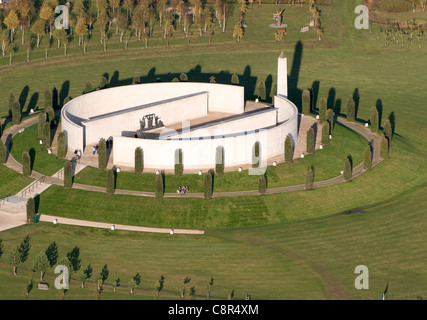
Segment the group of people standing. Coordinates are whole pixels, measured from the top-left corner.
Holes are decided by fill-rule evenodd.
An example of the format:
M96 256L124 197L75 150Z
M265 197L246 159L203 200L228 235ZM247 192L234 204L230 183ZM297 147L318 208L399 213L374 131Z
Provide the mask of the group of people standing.
M106 140L103 138L102 137L99 141L99 143L95 146L93 146L92 151L94 156L96 152L97 153L99 146L100 143L105 141L106 145L106 149L112 148L113 141L112 138L110 138Z
M178 194L185 194L189 192L189 190L188 186L179 186L178 190L177 191Z

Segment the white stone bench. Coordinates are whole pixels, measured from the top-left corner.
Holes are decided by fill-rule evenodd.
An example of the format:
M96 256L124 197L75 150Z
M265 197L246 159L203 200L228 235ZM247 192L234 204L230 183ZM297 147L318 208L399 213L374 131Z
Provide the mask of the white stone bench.
M49 289L49 285L46 283L39 283L38 285L38 289L41 290L47 290Z
M300 31L301 32L308 32L309 31L309 27L307 26L303 27L302 27Z

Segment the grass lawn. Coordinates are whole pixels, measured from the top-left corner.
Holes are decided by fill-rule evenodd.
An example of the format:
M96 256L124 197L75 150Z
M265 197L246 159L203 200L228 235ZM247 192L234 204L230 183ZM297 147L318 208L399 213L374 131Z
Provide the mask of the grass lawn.
M24 151L29 152L32 162L32 168L33 170L48 176L52 175L62 168L66 160L61 159L57 159L55 155L51 154L44 150L42 146L37 138L38 132L38 125L36 124L29 127L22 133L16 135L12 140L10 144L10 151L12 155L18 162L22 163L22 154Z
M357 166L362 160L362 156L364 149L368 142L363 137L351 130L340 125L336 124L333 138L330 144L323 149L316 151L315 155L310 155L302 159L298 159L292 163L284 163L280 164L275 167L271 166L267 168L268 184L270 188L285 186L296 185L305 183L305 174L308 166L313 165L316 171L316 180L320 181L329 179L338 176L343 167L343 163L347 155L351 154L354 166ZM257 190L259 176L249 175L247 170L242 172L230 172L220 175L215 175L214 184L214 192L223 192L249 190ZM119 189L149 191L154 191L155 179L156 174L147 174L137 175L124 171L117 173L116 188ZM180 185L186 185L190 187L190 192L203 192L203 177L196 174L191 174L182 176L168 175L165 176L165 182L166 192L173 194ZM74 182L82 184L92 185L106 187L106 173L93 167L87 167L74 176Z
M17 173L2 165L0 165L0 175L2 183L0 185L0 198L10 196L15 194L30 184L33 180L30 178L25 177L18 173Z

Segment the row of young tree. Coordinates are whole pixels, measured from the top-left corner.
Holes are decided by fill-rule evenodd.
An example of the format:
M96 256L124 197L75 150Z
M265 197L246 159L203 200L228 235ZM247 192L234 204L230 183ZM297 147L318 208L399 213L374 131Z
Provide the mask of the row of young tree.
M86 53L88 38L92 36L95 22L100 30L99 39L105 53L108 38L113 35L117 35L121 43L125 42L125 50L131 37L135 37L138 42L144 39L146 48L148 44L148 39L153 37L154 28L157 23L162 37L169 47L169 39L175 31L182 31L189 42L192 34L190 30L191 26L196 25L199 37L209 35L209 42L214 33L215 26L224 32L229 13L225 0L216 0L212 5L205 0L143 0L139 1L131 0L96 0L96 14L91 14L89 1L83 0L76 0L66 4L70 7L69 22L69 29L63 29L55 28L55 8L61 3L57 0L47 0L36 6L32 0L18 0L10 4L7 8L3 19L0 18L0 27L2 50L2 56L10 55L10 63L12 63L12 54L18 50L18 44L14 42L17 31L21 30L21 46L25 46L27 50L27 61L29 62L30 51L34 46L39 48L42 44L45 48L45 58L48 59L48 49L52 45L52 41L56 40L58 48L64 46L64 55L67 56L67 47L73 37L78 36L78 45L83 48L83 53Z

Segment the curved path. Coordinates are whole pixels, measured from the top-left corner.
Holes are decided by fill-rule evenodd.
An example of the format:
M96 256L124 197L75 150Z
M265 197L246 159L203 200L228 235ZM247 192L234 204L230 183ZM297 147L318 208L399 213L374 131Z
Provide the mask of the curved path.
M372 160L372 168L383 160L380 156L380 144L381 138L378 134L374 133L368 128L358 123L350 122L343 118L337 118L336 122L349 128L360 134L371 143L373 151ZM34 124L38 121L37 117L33 117L23 121L21 124L10 127L4 131L2 138L6 146L9 151L9 144L14 136L21 130ZM258 190L247 190L249 191L213 192L213 198L224 197L231 197L259 195ZM305 184L273 188L267 189L266 194L271 194L288 192L301 190L305 190ZM155 192L115 189L115 194L151 197L155 197ZM322 187L329 186L344 182L343 176L341 175L327 180L314 182L314 187ZM12 155L8 153L7 161L5 166L19 173L22 173L22 165L14 159ZM87 191L106 192L106 187L101 187L74 183L72 188ZM176 198L204 198L204 193L191 193L183 195L174 193L165 193L163 197ZM357 177L365 171L362 163L352 169L352 178ZM63 185L63 180L53 177L46 177L45 182L49 184ZM44 175L32 170L31 177L37 179Z

